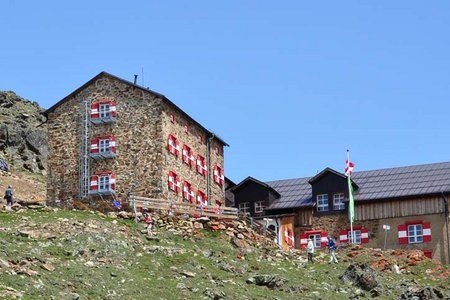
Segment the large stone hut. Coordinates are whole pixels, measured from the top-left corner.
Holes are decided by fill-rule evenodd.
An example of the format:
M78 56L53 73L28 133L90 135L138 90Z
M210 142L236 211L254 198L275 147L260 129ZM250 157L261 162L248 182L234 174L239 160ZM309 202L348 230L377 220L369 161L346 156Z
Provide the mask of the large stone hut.
M163 95L105 72L102 72L44 112L47 118L49 146L47 198L50 205L71 207L74 200L80 200L94 208L99 206L102 201L110 203L116 199L123 200L130 194L173 201L182 201L221 204L225 202L224 181L224 146L228 146L225 142L194 119Z

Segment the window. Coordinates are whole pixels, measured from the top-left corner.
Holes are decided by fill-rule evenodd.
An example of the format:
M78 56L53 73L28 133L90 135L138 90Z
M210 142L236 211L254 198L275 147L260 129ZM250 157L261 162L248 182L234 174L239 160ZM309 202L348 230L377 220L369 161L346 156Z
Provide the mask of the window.
M199 190L197 193L197 205L204 206L208 205L208 200L207 196L203 192Z
M197 172L203 176L206 176L207 172L207 167L205 158L200 155L198 155L197 158Z
M215 153L218 155L222 155L222 147L218 145L216 145L215 149Z
M423 235L422 224L416 224L414 225L408 225L408 240L409 244L420 243L424 242L423 241Z
M328 211L328 194L319 194L321 195L317 195L317 211Z
M400 244L409 244L424 243L431 242L432 237L431 234L431 223L420 221L409 221L405 223L407 224L402 224L398 226L398 240Z
M194 164L194 158L192 150L186 145L184 145L183 148L182 154L182 158L183 162L192 167Z
M360 225L354 225L353 228L353 233L354 241L351 240L351 232L350 227L346 227L348 228L339 232L339 241L342 243L348 243L361 244L368 243L369 241L369 230Z
M214 168L213 174L214 182L220 185L223 185L224 183L224 171L219 166L215 165Z
M110 189L110 176L99 176L98 181L99 179L98 185L99 183L98 189L99 187L99 192L109 191Z
M203 144L203 140L204 140L202 135L198 135L198 142L201 144Z
M239 206L239 212L244 214L248 214L250 211L250 204L247 202L243 202L245 203L240 203Z
M315 249L316 248L320 248L321 246L321 234L311 234L307 237L310 238L311 238L314 244Z
M333 202L334 210L343 210L345 209L345 205L344 200L345 198L343 193L333 194Z
M110 104L108 103L104 104L100 104L99 106L99 110L100 118L106 118L110 116Z
M170 117L170 122L175 124L176 122L176 118L174 114L171 114Z
M348 241L351 243L357 244L361 244L362 243L361 236L361 230L353 230L353 234L354 240L352 240L352 235L350 230L348 233Z
M185 125L184 128L185 133L188 134L190 133L190 126L189 125Z
M255 202L255 213L262 213L264 211L265 207L265 202L263 201L259 201Z
M110 140L108 139L101 139L99 142L100 153L102 153L109 152L110 150Z
M180 178L177 174L172 171L169 171L168 178L168 186L169 190L171 190L177 193L180 191L181 187L181 182Z
M168 139L168 151L178 157L180 151L180 147L178 139L173 136L174 135L169 134Z
M195 195L192 187L190 183L186 181L184 181L183 186L183 199L184 199L192 203L194 200Z

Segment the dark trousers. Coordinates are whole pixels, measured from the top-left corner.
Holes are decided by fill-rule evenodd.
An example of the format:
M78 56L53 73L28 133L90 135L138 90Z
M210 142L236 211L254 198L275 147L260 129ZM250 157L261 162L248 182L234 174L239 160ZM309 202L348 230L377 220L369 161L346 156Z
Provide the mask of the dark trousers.
M12 205L13 203L12 197L11 196L7 196L5 197L7 201L7 205Z
M307 253L308 257L308 262L314 263L313 262L313 253Z

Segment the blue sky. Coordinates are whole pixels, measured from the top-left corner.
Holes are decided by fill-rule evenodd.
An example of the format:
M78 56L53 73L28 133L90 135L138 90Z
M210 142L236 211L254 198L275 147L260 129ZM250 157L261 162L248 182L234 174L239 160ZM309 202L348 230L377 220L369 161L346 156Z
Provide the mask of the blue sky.
M100 72L105 71L131 81L134 74L139 74L138 82L165 95L206 127L219 135L232 146L225 151L225 171L227 176L237 182L249 175L265 180L312 176L327 166L343 172L347 148L351 149L351 158L356 164L355 171L449 161L450 101L450 1L438 1L174 1L23 1L5 0L0 2L0 90L11 90L48 108Z

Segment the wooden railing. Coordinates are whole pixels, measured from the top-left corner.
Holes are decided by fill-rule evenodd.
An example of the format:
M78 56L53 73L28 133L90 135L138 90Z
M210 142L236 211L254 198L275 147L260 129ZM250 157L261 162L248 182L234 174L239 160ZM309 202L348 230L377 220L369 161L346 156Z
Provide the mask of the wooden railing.
M208 205L200 206L192 203L186 202L171 201L164 199L156 199L144 197L136 196L130 196L129 201L131 206L136 213L138 209L148 209L164 211L168 213L177 214L186 214L197 217L204 216L209 217L213 217L221 219L238 219L238 214L236 208L226 207L215 205Z

